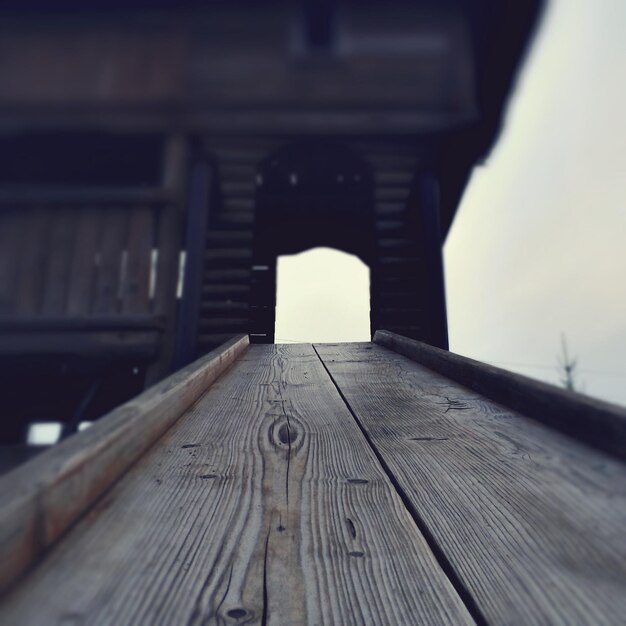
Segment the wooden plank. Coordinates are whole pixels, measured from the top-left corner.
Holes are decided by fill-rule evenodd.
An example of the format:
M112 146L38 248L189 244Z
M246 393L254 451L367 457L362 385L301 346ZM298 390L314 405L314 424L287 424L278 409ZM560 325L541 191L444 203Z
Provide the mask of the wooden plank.
M161 316L145 315L98 315L68 316L39 316L12 318L0 318L0 331L7 331L16 333L23 332L54 331L61 331L66 333L105 330L112 331L151 330L163 330L164 320Z
M128 218L128 211L118 207L110 209L102 214L102 231L98 262L97 279L93 312L100 314L107 314L119 312L120 306L120 281L122 273L122 258L126 245Z
M86 623L133 624L205 624L228 623L273 624L349 624L473 623L364 439L310 346L254 346L122 481L94 509L5 602L0 612L0 622L16 625L41 622L57 623L69 614Z
M51 220L47 254L44 271L45 272L41 310L42 314L59 314L65 312L70 278L71 259L75 242L75 237L77 225L75 212L70 209L59 209Z
M46 265L50 235L50 220L49 212L42 208L29 208L21 210L21 226L19 236L20 241L19 260L17 271L17 287L15 307L15 313L19 316L39 313L43 298L44 277L48 269Z
M149 287L152 249L154 245L155 235L154 211L148 207L135 207L130 209L126 270L121 290L122 298L122 312L132 314L149 312L150 308Z
M183 208L185 200L188 169L188 139L183 135L175 132L166 139L163 157L163 187L171 193L174 199L172 203L164 207L158 216L157 229L157 239L158 257L156 269L156 282L153 306L154 311L165 316L166 324L166 331L162 341L159 362L149 369L146 379L149 384L161 379L172 370L176 336L176 319L178 308L177 289L179 277L179 267L182 242Z
M548 384L483 363L386 331L377 331L374 341L401 354L470 388L487 397L544 423L586 443L626 461L626 409L588 396L564 390Z
M620 624L626 612L626 471L624 465L545 426L493 402L385 348L370 344L342 344L316 347L322 359L381 459L424 529L474 601L485 622L497 624Z
M0 315L10 315L15 313L15 305L19 256L19 248L21 240L20 234L22 230L22 220L18 210L0 210Z
M192 165L190 176L190 187L187 200L185 238L184 245L186 253L186 261L184 271L182 296L177 323L176 339L173 365L175 369L186 364L197 356L198 326L202 297L202 285L204 266L204 252L206 248L206 234L209 221L209 213L214 210L213 203L217 194L213 169L208 162L201 160Z
M170 203L173 197L170 191L159 188L151 188L139 187L135 188L87 187L83 188L74 186L64 188L56 185L51 187L28 185L27 187L4 185L0 187L0 205L14 206L19 205L51 205L72 206L81 210L84 205L96 204L125 205L145 204L149 205ZM54 211L54 206L49 207Z
M103 209L98 209L94 207L88 207L81 209L77 218L78 222L74 249L71 263L66 311L71 316L90 313L94 299L96 276L96 257L99 246L99 233Z
M145 362L153 362L157 356L159 343L162 333L155 331L122 331L118 330L66 331L57 329L53 331L45 330L34 332L18 332L0 333L0 356L4 357L67 358L75 358L109 360L121 360Z
M0 591L7 589L117 480L129 469L230 365L248 346L248 337L238 337L161 382L100 420L90 428L71 437L0 479Z

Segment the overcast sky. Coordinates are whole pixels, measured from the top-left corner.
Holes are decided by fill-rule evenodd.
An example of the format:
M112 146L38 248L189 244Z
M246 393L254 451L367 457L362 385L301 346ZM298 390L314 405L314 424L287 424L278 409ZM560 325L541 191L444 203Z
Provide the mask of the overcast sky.
M444 248L451 350L552 382L558 382L556 364L562 331L566 335L571 353L579 358L579 380L589 394L626 404L626 11L626 0L551 0L510 105L504 131L487 162L475 170ZM353 257L345 266L334 261L344 254L324 249L279 260L277 339L310 341L367 340L367 268Z
M451 349L479 359L505 363L523 373L556 381L554 366L562 331L579 362L580 377L588 393L626 404L626 2L622 0L552 0L510 106L504 132L486 165L475 170L445 247L445 254Z

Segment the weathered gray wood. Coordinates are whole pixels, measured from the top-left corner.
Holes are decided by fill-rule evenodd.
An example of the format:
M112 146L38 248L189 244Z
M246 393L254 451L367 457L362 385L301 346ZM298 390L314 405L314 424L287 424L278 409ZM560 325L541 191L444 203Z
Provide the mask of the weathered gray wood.
M130 473L108 493L72 532L6 600L0 611L0 622L15 624L57 623L67 619L96 624L213 624L236 623L267 624L357 624L473 623L332 384L310 345L302 346L253 346Z
M180 254L182 247L183 209L185 200L189 145L186 137L179 133L174 133L166 139L163 158L162 186L175 199L159 213L156 227L158 255L156 278L156 290L153 305L154 311L164 315L166 320L166 331L162 341L159 361L148 370L146 380L150 383L160 380L172 369L176 335L176 316L178 308L177 289L179 274Z
M142 204L155 205L164 204L172 201L173 197L169 191L159 188L132 187L128 188L94 187L60 187L56 185L52 187L38 186L34 185L22 186L5 185L0 187L0 205L14 206L19 205L30 205L47 206L54 211L54 205L60 205L64 207L73 207L81 209L85 205L115 205Z
M163 317L154 315L129 315L86 315L64 316L27 316L16 318L0 318L0 331L24 332L33 331L61 331L66 332L103 331L122 331L156 329L162 329L164 324Z
M19 261L18 253L21 240L21 232L22 220L18 211L9 209L0 212L0 315L8 315L15 314L15 307Z
M483 363L386 331L377 331L374 338L375 342L406 356L474 390L483 395L568 434L626 461L626 409L585 395L564 390L548 384Z
M103 418L90 428L72 437L4 476L0 481L0 591L7 589L118 479L126 472L230 365L248 346L248 337L239 337L188 366ZM109 545L107 549L114 551L114 545ZM50 618L42 618L47 624Z
M153 210L147 207L136 207L131 210L129 218L129 230L127 248L127 257L125 278L122 288L122 312L127 313L146 313L150 311L149 285L152 248L154 244L155 226ZM174 291L169 295L174 298Z
M626 468L621 463L533 420L520 415L389 350L370 343L316 346L322 359L414 513L472 597L489 624L620 624L626 614Z
M87 314L91 311L95 290L94 286L96 275L96 254L98 250L99 234L102 209L91 207L83 207L76 218L78 222L74 249L72 259L69 280L69 289L66 310L69 315Z
M48 268L46 263L50 245L51 233L49 216L45 210L40 207L31 208L20 210L20 227L17 236L19 243L19 250L16 250L17 260L17 287L15 297L15 314L19 316L35 314L40 312L44 290L44 281Z
M141 330L133 329L132 332L121 330L83 330L69 332L58 329L53 331L39 329L31 332L19 332L12 330L6 333L0 331L0 356L13 358L26 357L97 359L105 362L110 359L148 362L154 360L158 353L159 340L163 333L152 330Z
M128 222L128 211L120 207L116 207L102 213L102 229L97 268L97 276L93 312L97 314L107 314L118 313L120 308L122 262L126 241Z
M45 276L43 283L42 313L50 315L59 314L65 312L69 290L71 259L74 246L77 223L75 213L70 209L59 209L50 224L50 231L46 261L43 269Z

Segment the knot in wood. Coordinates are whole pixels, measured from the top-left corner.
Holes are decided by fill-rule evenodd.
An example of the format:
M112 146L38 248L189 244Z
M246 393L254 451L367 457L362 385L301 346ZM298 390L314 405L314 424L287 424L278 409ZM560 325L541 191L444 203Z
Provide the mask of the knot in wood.
M303 442L303 435L304 431L301 424L297 420L292 417L287 418L286 415L273 423L269 430L269 438L272 445L277 448L287 450L292 454L299 450Z

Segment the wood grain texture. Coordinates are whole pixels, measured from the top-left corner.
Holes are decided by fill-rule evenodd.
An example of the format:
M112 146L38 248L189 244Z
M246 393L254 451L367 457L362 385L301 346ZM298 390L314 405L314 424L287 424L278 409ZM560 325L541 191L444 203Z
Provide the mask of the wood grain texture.
M69 287L71 261L75 240L75 236L77 224L75 210L63 208L55 211L54 219L50 221L50 234L48 243L47 258L43 269L45 274L43 284L42 313L49 315L65 313Z
M69 288L66 309L67 314L72 316L90 313L92 307L96 274L96 257L98 249L100 224L102 210L89 206L81 209L77 217L77 228L75 244L72 257L69 280Z
M25 316L40 313L40 309L44 290L44 278L49 268L46 263L50 244L50 221L46 211L40 207L36 207L20 211L22 221L19 236L19 253L15 310L16 315Z
M458 355L388 331L376 331L374 342L393 350L489 398L562 431L586 443L626 461L626 408L578 393L573 392Z
M315 347L400 490L475 601L489 624L621 624L626 613L626 467L617 461L535 421L491 401L387 349L371 344L340 344Z
M41 623L138 624L357 624L473 623L358 428L310 345L302 346L254 346L126 476L8 598L0 609L0 623L37 625Z
M0 316L15 314L17 283L19 267L19 249L21 242L21 236L23 220L18 211L13 209L3 209L0 213Z
M97 276L93 312L97 314L105 314L118 313L120 308L123 253L126 245L128 221L128 211L122 208L116 207L102 213L102 229L97 271Z
M127 247L127 258L124 281L122 285L122 312L127 313L145 313L150 311L149 285L151 258L151 252L154 245L155 233L154 211L147 207L135 207L130 211L129 222L129 231ZM174 293L169 294L172 298Z
M246 349L249 342L247 337L238 337L183 369L107 415L90 428L72 437L4 476L0 481L0 591L4 591L89 508L100 495L125 473L128 469L232 363Z

